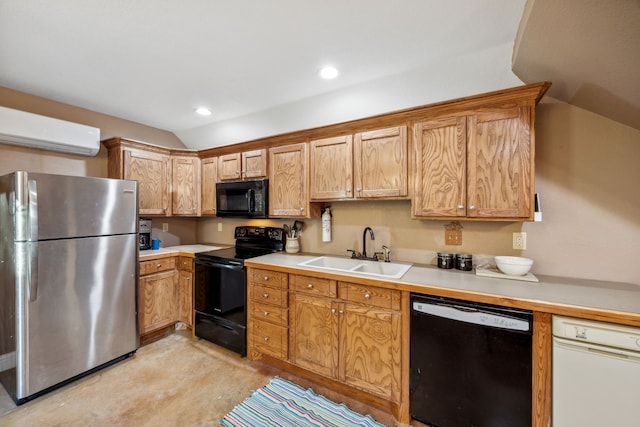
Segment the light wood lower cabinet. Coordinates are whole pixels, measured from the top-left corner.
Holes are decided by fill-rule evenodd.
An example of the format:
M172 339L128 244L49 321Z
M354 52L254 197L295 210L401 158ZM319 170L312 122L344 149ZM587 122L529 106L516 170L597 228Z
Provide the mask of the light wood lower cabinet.
M169 257L145 261L141 261L139 267L140 273L138 295L139 331L142 343L147 341L145 337L181 321L189 327L193 327L193 277L192 258L184 256L178 257Z
M248 268L248 291L249 357L255 359L267 355L344 384L400 406L402 402L402 369L408 369L403 354L401 295L399 291L305 275L283 273L261 269Z
M338 282L338 298L318 296L310 294L303 289L290 295L290 359L292 363L314 372L327 376L390 401L399 403L401 386L401 331L400 292L362 285ZM377 307L372 296L385 294L385 302L394 300L394 308ZM362 292L362 301L349 302L360 298L350 298L354 288Z
M171 270L140 277L139 284L139 320L140 336L170 325L176 321L178 309L178 270Z
M287 299L288 275L284 273L260 269L248 269L247 275L248 279L247 306L248 327L247 342L248 347L247 354L254 358L260 358L264 354L282 360L287 360L288 356L288 303Z

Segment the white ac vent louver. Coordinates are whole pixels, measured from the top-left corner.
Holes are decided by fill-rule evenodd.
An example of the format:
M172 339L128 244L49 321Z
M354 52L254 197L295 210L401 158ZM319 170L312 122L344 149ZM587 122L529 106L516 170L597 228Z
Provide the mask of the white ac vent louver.
M91 156L95 156L99 152L100 146L100 129L93 127L44 116L0 106L0 143L17 145L47 150Z

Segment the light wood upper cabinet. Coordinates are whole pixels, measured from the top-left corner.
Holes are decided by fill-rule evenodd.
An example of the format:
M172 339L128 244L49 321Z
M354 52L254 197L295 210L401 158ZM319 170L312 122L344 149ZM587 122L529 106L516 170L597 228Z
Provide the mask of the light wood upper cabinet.
M269 216L276 217L299 217L308 218L314 216L319 216L319 209L309 203L309 195L307 174L308 156L306 143L301 143L277 147L269 149Z
M245 152L222 155L218 157L218 181L248 179L267 177L267 149L259 149Z
M214 157L212 158L207 158L201 159L201 166L202 170L201 175L201 188L202 192L201 201L201 214L204 216L216 215L216 191L218 158Z
M530 132L530 108L525 106L515 107L488 109L478 113L466 116L440 118L415 124L413 128L416 171L412 213L416 217L448 218L459 217L482 219L502 219L525 220L533 217L533 148Z
M469 116L467 120L468 147L467 152L468 171L467 197L468 201L467 216L478 218L510 218L533 219L534 177L534 150L530 132L530 107L521 106L491 111L485 111Z
M200 213L201 181L201 172L200 159L197 157L172 156L172 215L189 216L198 216Z
M171 215L170 202L170 156L153 152L149 152L134 150L123 150L123 172L122 179L138 180L139 184L139 215Z
M396 127L354 134L354 156L355 198L404 197L408 196L408 163L407 126Z
M310 146L311 154L310 158L311 186L310 199L317 201L330 200L392 198L406 198L408 194L408 147L406 126L398 126L350 135L311 141Z
M454 217L466 215L466 117L452 117L422 122L414 125L414 139L416 163L415 189L412 206L414 216Z
M353 197L353 140L352 135L310 141L310 200L349 199Z

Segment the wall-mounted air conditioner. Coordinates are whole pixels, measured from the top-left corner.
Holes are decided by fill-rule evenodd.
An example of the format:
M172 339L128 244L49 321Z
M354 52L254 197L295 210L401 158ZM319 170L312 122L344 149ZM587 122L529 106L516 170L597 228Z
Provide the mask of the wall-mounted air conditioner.
M4 107L0 107L0 143L10 144L55 151L91 156L95 156L100 148L100 129L62 120Z

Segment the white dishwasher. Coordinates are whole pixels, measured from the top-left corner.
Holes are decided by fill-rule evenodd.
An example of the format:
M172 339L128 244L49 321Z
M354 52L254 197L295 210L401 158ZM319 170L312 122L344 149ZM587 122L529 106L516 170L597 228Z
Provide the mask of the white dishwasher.
M595 321L558 316L553 316L552 419L552 427L597 427L607 426L626 427L640 427L640 414L637 409L640 402L640 328Z

